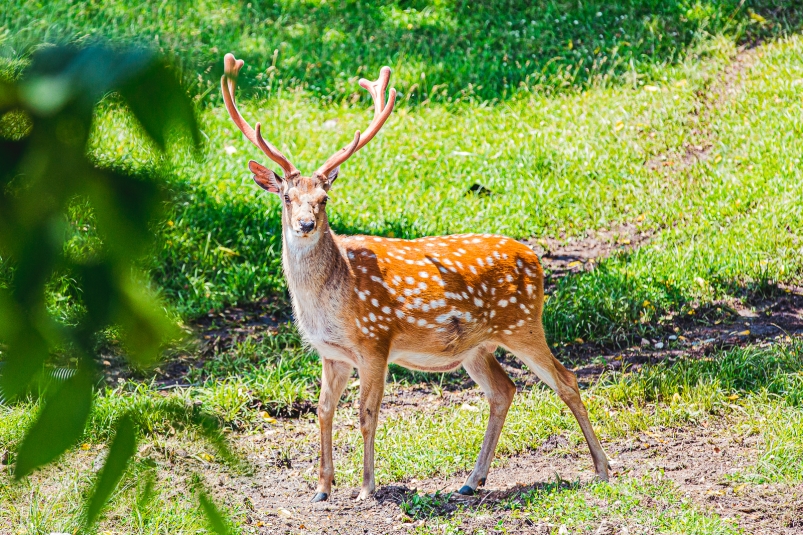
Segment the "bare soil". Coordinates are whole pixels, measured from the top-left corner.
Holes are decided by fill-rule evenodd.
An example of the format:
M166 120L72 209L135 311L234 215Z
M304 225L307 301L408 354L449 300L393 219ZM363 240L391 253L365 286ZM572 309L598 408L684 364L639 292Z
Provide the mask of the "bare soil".
M317 470L317 446L313 443L296 450L288 449L294 437L318 432L314 421L294 421L288 427L271 430L268 434L241 438L238 444L240 450L254 452L250 457L256 472L247 476L207 475L223 496L236 496L251 509L247 522L261 533L410 533L433 517L451 517L457 513L461 529L468 533L480 532L494 533L503 528L509 533L550 533L556 526L533 522L508 507L529 491L556 483L582 487L591 481L593 474L590 458L583 447L573 451L563 436L552 436L539 448L508 459L499 467L492 469L486 484L475 497L449 495L462 485L467 474L463 472L444 477L396 482L381 482L375 496L364 502L356 502L357 488L335 487L328 502L311 504ZM735 437L724 420L690 429L666 429L639 434L628 439L605 444L613 466L612 481L620 477L664 477L672 480L682 494L702 509L731 519L748 533L780 535L803 533L803 485L745 485L734 482L729 476L756 462L758 437ZM444 497L427 518L409 518L401 511L400 504L417 492ZM638 525L635 521L612 518L589 528L607 533L650 533L648 527ZM482 393L473 389L446 403L458 403L470 397L479 399ZM422 405L428 399L416 395Z
M541 238L527 240L523 241L528 245L539 255L542 264L549 274L546 291L549 291L550 282L567 274L593 269L597 261L608 257L616 253L629 252L637 248L649 240L654 231L642 228L639 222L614 225L609 228L602 228L577 237Z

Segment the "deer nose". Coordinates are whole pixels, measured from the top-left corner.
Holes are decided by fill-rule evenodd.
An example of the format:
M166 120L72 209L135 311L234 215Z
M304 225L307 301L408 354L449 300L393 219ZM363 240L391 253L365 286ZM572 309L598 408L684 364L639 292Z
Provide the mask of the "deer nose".
M314 220L310 219L302 219L300 220L299 221L299 226L302 232L307 233L313 230L315 224Z

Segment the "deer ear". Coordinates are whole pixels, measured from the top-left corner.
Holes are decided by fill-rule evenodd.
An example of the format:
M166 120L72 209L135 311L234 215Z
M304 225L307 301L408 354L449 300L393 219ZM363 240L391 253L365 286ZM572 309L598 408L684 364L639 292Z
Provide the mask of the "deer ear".
M325 181L324 182L323 186L325 190L328 190L337 178L339 174L339 166L329 172Z
M282 180L276 173L271 170L252 160L248 164L249 168L254 175L254 180L260 187L269 192L279 195L281 191L280 185Z

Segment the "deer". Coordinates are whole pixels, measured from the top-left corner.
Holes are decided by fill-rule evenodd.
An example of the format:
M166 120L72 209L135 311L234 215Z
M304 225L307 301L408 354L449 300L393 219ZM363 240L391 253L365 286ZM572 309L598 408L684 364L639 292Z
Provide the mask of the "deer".
M311 176L304 176L278 149L263 138L259 121L253 129L239 112L235 101L236 81L244 62L226 53L221 86L226 110L241 133L282 170L280 174L252 160L247 163L257 186L281 198L282 264L290 295L295 323L304 341L317 351L322 363L322 378L317 412L320 430L320 458L318 482L312 503L329 499L334 481L332 433L335 410L355 367L359 378L359 422L364 445L362 486L356 500L367 500L375 491L375 436L389 363L424 372L451 372L462 366L486 395L491 412L476 463L458 493L471 496L484 485L507 414L517 389L494 355L499 346L516 356L564 401L577 420L589 448L597 479L607 481L609 464L583 404L575 375L554 357L548 345L541 319L544 305L544 272L535 251L514 239L490 234L468 234L424 237L410 240L366 235L338 236L329 226L326 209L329 191L339 176L340 166L372 139L387 121L395 105L396 91L392 87L385 97L392 70L382 66L377 81L359 80L359 85L371 95L375 114L364 134L357 130L351 142L328 158Z

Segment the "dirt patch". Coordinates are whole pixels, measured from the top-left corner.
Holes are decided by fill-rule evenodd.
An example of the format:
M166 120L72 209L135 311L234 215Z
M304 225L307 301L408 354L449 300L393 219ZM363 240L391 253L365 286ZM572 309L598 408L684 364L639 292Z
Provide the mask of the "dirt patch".
M605 228L589 231L580 237L543 238L524 240L539 256L543 267L550 271L550 279L554 279L570 273L593 269L597 261L610 256L618 252L629 252L639 247L651 237L654 231L642 229L639 223L625 223Z
M221 476L217 485L223 495L238 496L252 509L247 523L262 533L280 533L304 531L322 533L409 533L427 522L427 518L458 516L459 528L465 532L552 533L557 526L531 521L516 513L515 507L529 491L555 485L580 489L591 481L594 471L584 446L573 452L564 437L551 437L541 448L511 458L490 473L487 483L476 496L467 497L452 493L462 485L467 473L456 473L451 476L399 482L382 482L375 496L365 502L356 502L357 488L335 487L329 502L310 504L317 468L317 452L314 445L290 452L293 461L283 465L269 463L258 466L255 474L244 477ZM735 437L725 420L714 424L705 423L694 429L668 429L656 430L604 445L612 461L614 482L622 476L640 478L644 476L670 479L682 495L702 509L732 520L750 534L787 535L801 532L800 520L803 516L803 485L745 485L732 477L757 461L758 437ZM243 448L258 452L284 444L294 435L316 432L313 422L293 426L285 436L243 438ZM611 519L590 527L620 533L625 527L631 534L644 532L631 520ZM413 516L408 516L400 506L406 502L408 512L412 504Z

